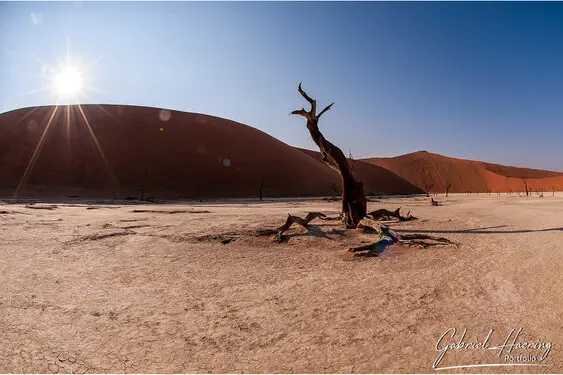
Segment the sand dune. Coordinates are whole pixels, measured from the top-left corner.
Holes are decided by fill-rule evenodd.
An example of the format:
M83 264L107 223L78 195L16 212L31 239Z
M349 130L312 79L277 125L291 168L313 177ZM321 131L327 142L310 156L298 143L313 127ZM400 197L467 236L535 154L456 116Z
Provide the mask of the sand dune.
M0 196L13 195L20 185L19 196L40 196L123 197L140 195L171 199L192 199L258 197L261 181L265 197L333 195L340 187L339 175L322 163L318 152L294 148L255 128L232 121L206 115L132 106L104 105L83 105L58 107L47 106L22 109L0 114L0 158L3 163L0 173ZM559 190L563 189L563 173L512 167L447 157L426 152L416 152L393 158L374 158L355 161L354 170L368 194L410 194L422 192L428 182L434 185L433 191L443 192L447 183L452 185L451 192L524 191L524 186L520 177L527 177L532 190L550 191L554 186Z
M82 109L105 157L105 163L78 106L60 107L53 118L33 167L19 195L24 196L47 195L51 193L87 196L96 195L138 195L142 189L146 195L171 198L258 197L260 184L264 180L264 195L270 196L329 195L333 184L340 182L337 175L312 158L257 129L232 121L204 115L142 107L103 105L82 105ZM13 193L20 182L53 112L53 106L12 111L0 115L0 158L4 165L0 172L0 187L5 195Z
M350 160L349 163L353 166L353 170L359 180L363 183L366 194L413 194L422 193L423 190L387 169L361 160ZM321 157L320 152L299 148L297 149L309 155L316 160L320 160ZM329 171L333 171L329 167L323 164L323 167ZM340 183L337 188L340 189Z
M547 193L554 187L558 190L563 190L563 173L533 169L505 166L482 162L448 157L424 151L420 151L392 158L372 158L362 159L362 161L383 167L389 170L413 184L423 189L428 185L433 185L432 192L444 192L447 184L451 184L450 192L464 193L469 192L522 192L526 189L521 178L528 178L528 185L534 192L542 190Z

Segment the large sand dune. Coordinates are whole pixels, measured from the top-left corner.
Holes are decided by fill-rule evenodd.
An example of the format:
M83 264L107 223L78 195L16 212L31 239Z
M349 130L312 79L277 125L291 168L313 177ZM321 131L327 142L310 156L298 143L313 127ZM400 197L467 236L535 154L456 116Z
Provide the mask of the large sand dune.
M339 183L338 175L325 168L322 163L254 128L232 121L204 115L142 107L103 105L59 107L45 133L55 107L42 107L13 111L0 115L0 158L3 164L0 170L0 188L7 194L13 193L21 180L43 133L45 137L32 169L19 194L31 196L66 193L72 195L139 195L140 190L145 190L145 195L173 198L182 197L196 199L214 197L258 197L260 184L264 180L264 195L270 196L330 195L332 184ZM105 161L91 134L96 136ZM81 114L81 108L87 120L88 125Z
M261 183L266 197L331 195L341 186L338 174L322 163L318 152L294 148L257 129L232 121L205 115L143 107L107 105L82 105L57 107L36 107L8 112L0 115L0 195L13 195L20 185L19 196L139 196L142 190L145 197L202 199L229 197L258 197ZM448 157L426 152L417 152L393 158L373 158L354 161L354 170L368 194L409 194L422 192L427 183L434 186L432 191L444 192L447 182L452 185L451 192L523 191L524 186L520 177L529 178L529 186L535 191L563 190L563 173L511 167Z
M523 192L525 188L522 178L527 178L529 187L535 192L539 191L550 192L555 186L555 190L563 190L563 173L524 168L505 166L477 161L448 157L423 151L408 154L390 158L370 158L361 160L385 168L413 184L423 189L428 185L433 185L432 192L445 192L447 184L451 184L450 192L464 193L469 192Z

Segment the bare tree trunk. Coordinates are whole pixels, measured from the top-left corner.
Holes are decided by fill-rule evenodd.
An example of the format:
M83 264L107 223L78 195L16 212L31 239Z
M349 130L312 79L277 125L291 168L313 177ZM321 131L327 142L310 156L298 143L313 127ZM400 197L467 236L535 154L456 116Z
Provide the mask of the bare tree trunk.
M263 201L263 192L264 180L261 180L260 188L259 189L259 193L260 201Z
M320 149L322 161L340 174L342 185L342 210L345 220L345 224L347 228L356 228L362 218L366 215L367 209L367 202L362 183L356 180L353 174L347 159L340 148L339 148L324 138L318 127L318 121L322 115L332 107L333 103L326 107L317 115L316 112L316 101L307 95L301 87L301 82L298 87L299 93L311 104L311 110L307 111L303 108L299 110L295 110L290 114L300 115L306 118L307 122L306 125L314 142Z
M522 179L522 180L524 184L525 188L526 196L529 196L528 181L527 179L523 178Z
M448 197L448 194L451 187L451 184L447 184L446 187L446 197Z
M426 196L429 197L430 192L434 185L432 183L426 182L424 184L425 188Z

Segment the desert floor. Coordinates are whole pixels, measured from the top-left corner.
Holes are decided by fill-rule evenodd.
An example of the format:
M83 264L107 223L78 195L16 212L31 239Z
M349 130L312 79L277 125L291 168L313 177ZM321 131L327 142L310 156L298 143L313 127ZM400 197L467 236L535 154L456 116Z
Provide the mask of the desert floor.
M345 231L339 222L314 220L309 231L299 227L290 229L288 242L275 245L270 237L256 235L256 230L281 226L288 213L301 214L314 210L336 215L340 203L327 201L221 202L130 205L81 202L38 203L28 208L24 203L0 202L0 372L114 372L254 372L298 373L415 372L563 372L563 195L552 197L550 192L544 198L490 195L435 197L445 205L433 208L425 197L385 198L369 204L369 210L381 208L409 210L420 220L389 225L399 233L428 232L459 242L460 246L421 248L390 246L378 257L352 257L346 249L376 237L354 230ZM491 346L503 345L511 329L524 328L517 342L552 342L552 348L542 366L513 366L436 370L431 367L438 355L437 340L452 326L459 330L454 339L447 335L440 346L458 342L464 329L468 329L464 342L483 341L492 328ZM531 362L509 362L499 350L453 349L447 352L438 367L472 364L526 364ZM539 358L545 349L514 350L511 355L533 355Z

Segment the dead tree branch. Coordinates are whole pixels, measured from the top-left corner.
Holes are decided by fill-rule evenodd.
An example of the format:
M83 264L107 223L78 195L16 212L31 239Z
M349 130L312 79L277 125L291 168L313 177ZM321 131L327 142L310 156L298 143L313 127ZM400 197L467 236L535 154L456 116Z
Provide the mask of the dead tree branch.
M415 246L425 248L433 246L437 246L454 245L459 246L459 244L446 238L432 236L424 234L410 234L400 235L385 225L369 219L364 219L359 222L358 228L373 231L379 235L379 240L370 244L352 247L347 251L354 253L360 253L359 256L376 256L383 251L386 247L394 244L398 244L406 246Z
M276 240L274 241L279 243L284 241L284 232L288 230L294 223L302 226L307 229L309 222L316 218L326 218L325 214L318 212L309 212L304 219L300 217L289 214L286 221L282 226L277 229Z
M327 106L317 115L316 112L316 100L312 99L302 88L300 83L298 87L298 92L311 104L311 108L308 112L303 108L291 112L291 114L303 116L307 120L306 125L313 140L320 150L321 154L321 160L330 167L339 173L342 183L342 209L345 219L345 224L347 228L356 228L360 220L365 216L367 209L367 202L364 192L363 184L355 179L347 159L341 149L324 138L318 127L318 121L322 115L330 109L334 103Z
M415 220L418 218L410 215L410 210L405 217L400 214L400 206L396 211L392 211L385 209L379 209L371 212L366 215L367 218L374 220L391 220L392 217L397 218L400 222L407 221Z

